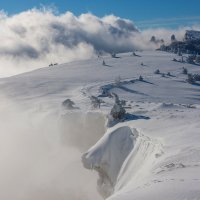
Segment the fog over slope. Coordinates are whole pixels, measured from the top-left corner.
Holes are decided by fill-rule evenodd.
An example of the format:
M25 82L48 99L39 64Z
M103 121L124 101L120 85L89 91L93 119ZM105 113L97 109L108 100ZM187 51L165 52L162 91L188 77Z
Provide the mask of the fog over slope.
M0 199L9 200L13 199L18 200L60 200L71 199L76 200L80 199L89 200L95 199L97 200L101 199L96 191L96 176L83 169L80 157L82 152L90 146L92 141L97 141L103 131L102 124L103 120L100 120L100 123L96 125L94 130L94 125L89 123L90 121L102 118L100 115L93 113L91 120L89 115L77 113L76 119L72 119L68 116L62 118L49 110L45 112L35 109L29 112L15 102L1 95L0 116L0 144L1 148L0 155L1 164L0 169ZM88 137L84 138L85 132ZM90 141L85 141L91 137ZM101 126L100 130L97 126ZM87 184L84 183L87 179ZM78 127L75 126L79 123Z
M7 15L4 11L0 11L0 26L1 30L0 35L1 39L0 48L0 77L13 75L41 67L48 66L51 62L55 63L56 62L60 63L74 61L72 60L88 59L95 55L97 51L110 52L122 52L131 51L134 49L156 49L155 45L149 43L150 36L154 35L167 41L169 40L170 34L175 33L177 38L182 38L186 29L190 27L177 30L155 29L139 31L132 21L111 15L100 18L92 14L88 13L77 16L70 12L57 15L52 10L46 9L31 9L12 16Z

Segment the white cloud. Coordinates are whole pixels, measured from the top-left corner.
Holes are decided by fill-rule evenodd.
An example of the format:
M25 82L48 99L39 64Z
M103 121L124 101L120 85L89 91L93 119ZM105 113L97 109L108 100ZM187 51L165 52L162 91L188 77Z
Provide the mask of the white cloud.
M1 76L8 74L18 73L47 65L52 62L66 62L78 59L86 59L94 55L95 51L101 50L106 52L117 51L125 51L133 49L133 44L129 41L135 33L136 29L131 21L118 18L119 17L112 16L112 23L109 23L108 18L110 17L99 18L89 13L81 15L77 17L69 12L60 15L56 15L50 10L42 10L32 9L10 17L3 12L0 13L0 25L1 31L0 35L1 39L0 48L0 63L1 65L0 70Z
M143 49L154 49L158 46L149 43L149 39L154 35L167 41L172 33L177 34L177 38L182 37L185 29L172 30L164 29L150 29L139 32L132 21L111 15L100 18L89 13L84 14L77 16L70 12L67 12L63 14L54 14L53 11L43 8L42 10L34 9L23 12L9 17L5 12L1 11L0 14L0 26L1 30L0 35L1 39L0 48L0 77L2 76L15 74L27 71L41 67L47 66L52 62L62 63L80 59L86 59L95 55L96 51L114 52L120 52L131 51L136 48Z

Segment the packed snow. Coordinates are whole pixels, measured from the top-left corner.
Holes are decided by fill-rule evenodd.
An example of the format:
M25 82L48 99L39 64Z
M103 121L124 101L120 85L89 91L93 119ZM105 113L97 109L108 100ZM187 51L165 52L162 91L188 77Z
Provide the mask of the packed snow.
M18 200L40 200L89 199L129 200L133 199L148 200L154 199L171 200L200 200L200 122L200 81L192 85L186 81L187 75L183 74L183 67L193 74L200 74L200 66L178 62L174 62L173 58L182 59L178 55L157 51L140 51L135 57L131 52L119 54L114 57L106 55L86 60L66 63L44 68L14 76L0 79L0 95L1 99L0 112L1 127L0 140L1 149L0 154L1 163L0 172L1 179L0 184L1 188L0 199L9 200L13 199ZM124 100L126 112L124 117L111 127L107 127L110 112L115 102L111 94L117 94L120 100ZM91 102L92 95L103 101L100 106L94 107ZM158 68L160 73L154 73Z

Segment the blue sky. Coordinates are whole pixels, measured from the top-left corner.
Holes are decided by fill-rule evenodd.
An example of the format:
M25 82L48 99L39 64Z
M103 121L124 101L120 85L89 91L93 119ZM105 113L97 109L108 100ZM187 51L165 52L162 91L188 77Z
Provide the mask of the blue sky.
M8 0L0 0L0 8L6 12L10 15L21 12L34 7L39 7L42 5L48 6L53 4L58 10L61 13L68 11L72 11L75 15L79 15L82 13L90 12L100 17L105 15L112 14L123 18L127 18L133 20L138 27L142 29L153 27L153 28L160 27L176 28L179 26L191 25L196 24L200 22L200 0L191 0L193 1L185 0L60 0L56 1L48 0L22 0L18 1Z

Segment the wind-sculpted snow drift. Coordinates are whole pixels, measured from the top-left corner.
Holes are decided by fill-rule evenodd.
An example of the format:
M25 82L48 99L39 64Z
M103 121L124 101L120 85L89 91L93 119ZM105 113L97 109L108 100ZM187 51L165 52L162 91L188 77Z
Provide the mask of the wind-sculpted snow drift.
M135 140L137 136L137 131L135 130L132 131L129 127L121 127L117 129L107 133L90 149L82 156L82 160L84 167L88 169L92 169L96 170L99 174L98 187L100 194L104 197L110 196L113 192L114 187L116 183L117 177L122 165L126 158L132 150L134 146Z
M106 133L101 139L82 156L82 161L85 168L89 169L93 169L97 171L99 175L99 179L97 183L99 193L105 198L120 191L124 187L130 182L133 178L135 182L139 181L140 176L144 176L148 173L148 169L141 174L140 171L148 165L148 167L152 165L150 164L155 158L156 153L160 152L160 146L156 142L145 136L139 133L136 129L132 128L132 129L127 126L112 129Z

